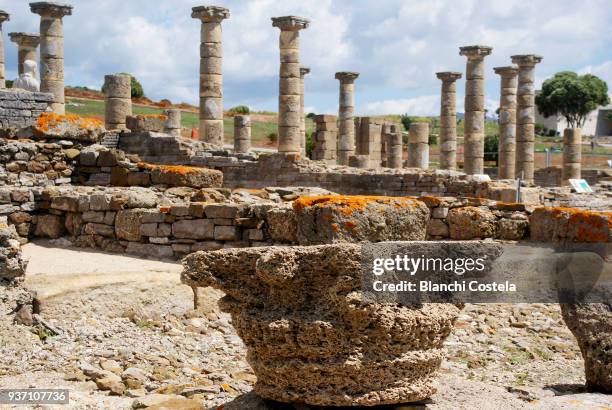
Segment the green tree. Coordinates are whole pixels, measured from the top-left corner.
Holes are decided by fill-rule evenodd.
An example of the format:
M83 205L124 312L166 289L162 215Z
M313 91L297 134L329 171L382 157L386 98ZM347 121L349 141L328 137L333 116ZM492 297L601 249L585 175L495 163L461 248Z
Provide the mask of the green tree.
M250 110L248 106L243 105L239 105L229 109L228 112L234 113L237 114L249 114L250 112Z
M608 89L607 85L604 81L593 75L587 74L580 76L573 72L567 71L557 73L554 77L547 80L543 83L541 93L536 97L535 101L539 111L546 117L557 115L563 115L570 127L582 127L588 114L594 110L599 106L609 104Z
M400 120L405 130L408 131L410 127L411 121L412 123L412 118L406 114L405 114L401 116Z
M498 161L498 149L499 139L497 135L489 135L485 137L484 144L484 160L489 161Z

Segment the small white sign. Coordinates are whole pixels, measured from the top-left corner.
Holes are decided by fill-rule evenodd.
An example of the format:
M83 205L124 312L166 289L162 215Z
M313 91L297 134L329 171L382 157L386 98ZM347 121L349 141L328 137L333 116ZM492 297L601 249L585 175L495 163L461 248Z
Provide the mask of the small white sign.
M573 189L578 193L592 193L593 191L585 179L569 179L569 182Z
M473 176L477 181L482 182L486 182L491 181L491 179L489 175L485 174L474 174Z

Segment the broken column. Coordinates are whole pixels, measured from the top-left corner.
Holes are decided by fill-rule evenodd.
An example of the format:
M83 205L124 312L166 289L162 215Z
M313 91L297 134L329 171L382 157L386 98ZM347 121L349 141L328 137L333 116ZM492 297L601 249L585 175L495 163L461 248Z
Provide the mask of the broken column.
M521 177L527 182L533 182L534 178L535 118L535 102L534 77L535 65L542 60L541 56L529 54L531 55L515 55L511 57L513 63L518 65L517 113L516 150L516 177Z
M458 72L439 72L435 75L442 81L441 92L440 134L440 169L456 170L456 157L457 141L456 126L457 122L456 117L456 81L462 77L462 74Z
M71 15L73 7L69 5L49 2L35 2L30 4L30 8L32 12L41 16L40 29L40 62L39 66L40 78L40 92L48 92L53 94L53 100L50 105L51 109L57 114L65 114L64 77L64 54L63 17Z
M306 157L306 125L304 109L305 99L305 93L304 78L306 74L310 73L310 68L304 67L300 67L300 131L301 139L300 143L302 156Z
M200 68L200 78L199 137L202 141L219 146L223 146L224 138L223 111L222 51L222 31L221 22L225 19L229 18L230 14L227 8L216 6L199 6L192 8L191 17L201 21Z
M500 75L501 79L500 92L499 121L498 166L498 179L515 179L516 147L516 116L517 94L517 83L518 67L512 64L511 66L499 67L494 68L495 73Z
M301 78L299 62L299 30L309 27L309 20L294 16L272 18L272 26L281 29L279 42L280 54L279 98L278 119L278 152L286 154L300 154L302 137L300 116L301 108Z
M569 179L581 179L581 151L582 149L581 128L567 128L564 130L563 141L563 154L562 177L562 184L567 185Z
M408 157L407 166L410 168L428 169L429 165L429 123L425 122L412 122L410 125L408 139Z
M103 88L105 97L105 128L108 130L121 130L126 129L126 117L132 115L131 88L131 78L129 74L114 74L112 75L106 75Z
M395 125L391 125L390 128L389 133L386 134L386 151L387 157L386 166L389 168L402 168L403 156L403 138L402 133L399 127Z
M379 168L381 165L382 137L382 130L384 121L380 119L372 117L362 117L360 123L359 132L356 136L358 141L356 151L357 155L366 155L369 159L369 163L368 168Z
M182 117L180 109L167 109L163 111L167 119L164 124L164 132L171 135L176 137L180 137L182 128L181 125L181 117Z
M38 61L37 56L37 50L40 40L40 35L20 32L9 33L10 40L16 44L18 48L18 75L24 74L24 61L29 60L36 62Z
M313 135L314 144L313 157L312 159L324 162L331 165L336 164L337 158L337 117L332 115L317 115L314 117L315 131Z
M234 153L248 153L251 147L251 121L249 115L235 115L234 118Z
M5 88L5 77L4 56L3 35L2 24L6 21L10 21L10 15L4 11L0 9L0 89Z
M460 47L460 55L467 56L466 73L465 112L464 125L464 171L468 174L482 174L484 171L484 148L485 126L484 99L484 57L488 56L492 51L492 47L479 45Z
M359 73L353 72L337 72L334 77L340 81L339 104L339 133L338 156L338 164L343 165L348 165L348 160L351 155L355 154L355 123L353 118L354 112L354 80L359 77Z

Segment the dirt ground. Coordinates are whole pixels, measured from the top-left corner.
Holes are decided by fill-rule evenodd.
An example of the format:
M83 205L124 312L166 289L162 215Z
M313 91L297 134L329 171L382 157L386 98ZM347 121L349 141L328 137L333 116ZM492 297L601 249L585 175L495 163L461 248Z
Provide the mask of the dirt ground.
M60 331L58 335L35 334L30 327L9 323L4 314L0 320L0 384L1 388L47 387L70 389L71 405L56 408L93 409L129 409L139 397L154 393L183 395L213 409L223 404L225 409L281 409L294 408L260 400L250 392L256 379L245 359L245 348L233 330L229 316L218 311L216 303L221 293L204 289L201 309L193 310L193 290L179 283L180 263L160 262L67 247L68 243L60 240L31 243L25 246L25 254L30 259L25 286L37 292L42 301L42 317ZM466 305L446 346L449 354L440 371L440 390L431 399L423 403L402 406L395 409L516 409L612 409L612 396L584 392L583 361L574 339L563 323L558 306L552 304L494 305ZM84 375L92 366L136 375L122 395L113 395Z

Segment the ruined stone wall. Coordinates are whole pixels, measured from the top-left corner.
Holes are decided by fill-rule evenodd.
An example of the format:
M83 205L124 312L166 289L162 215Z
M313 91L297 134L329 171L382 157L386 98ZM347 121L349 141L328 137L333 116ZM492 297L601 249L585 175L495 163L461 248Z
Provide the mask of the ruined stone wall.
M0 129L18 129L34 125L38 116L42 113L46 111L53 98L51 93L29 92L19 90L0 90Z
M562 183L562 168L558 166L553 166L551 167L537 169L534 174L534 183L539 186L544 187L551 187L564 185ZM581 178L586 180L590 185L594 185L601 181L612 177L612 175L608 175L606 171L594 169L583 169L581 172Z

